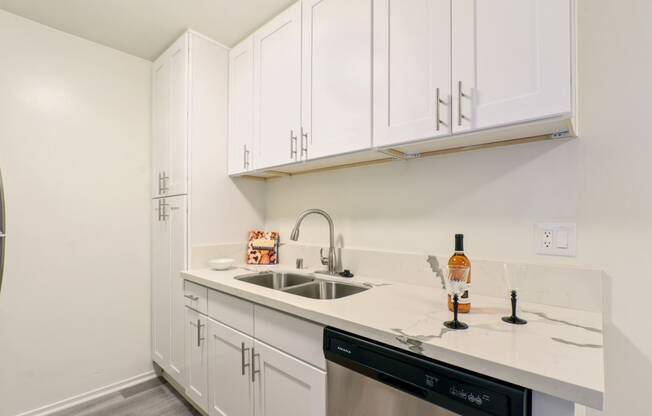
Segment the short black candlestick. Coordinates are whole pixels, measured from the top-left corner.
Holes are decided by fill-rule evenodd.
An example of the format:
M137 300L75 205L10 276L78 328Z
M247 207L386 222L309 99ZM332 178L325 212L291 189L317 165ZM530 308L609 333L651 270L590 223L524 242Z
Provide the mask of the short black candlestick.
M448 321L444 322L444 326L450 329L459 330L463 330L468 328L468 325L458 320L459 298L457 294L453 296L453 308L454 318L452 321Z
M527 321L518 317L516 314L517 294L516 290L511 290L511 300L512 312L511 316L501 318L503 321L512 324L518 325L522 325L527 324Z

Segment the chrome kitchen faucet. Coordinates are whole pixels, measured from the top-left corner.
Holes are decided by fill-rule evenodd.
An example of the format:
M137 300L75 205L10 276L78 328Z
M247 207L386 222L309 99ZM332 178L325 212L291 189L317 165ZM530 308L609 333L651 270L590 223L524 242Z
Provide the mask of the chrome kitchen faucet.
M311 214L318 214L322 216L327 220L329 227L329 252L327 257L323 256L323 249L320 249L320 256L322 265L328 266L327 272L323 272L324 274L333 275L337 275L337 260L334 243L334 225L332 219L329 214L322 210L318 209L309 209L300 214L292 231L290 238L293 241L298 241L300 226L305 217Z

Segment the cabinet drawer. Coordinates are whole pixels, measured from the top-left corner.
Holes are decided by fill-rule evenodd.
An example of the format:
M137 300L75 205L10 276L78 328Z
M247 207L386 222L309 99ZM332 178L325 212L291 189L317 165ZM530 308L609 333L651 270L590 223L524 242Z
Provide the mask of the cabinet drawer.
M326 369L326 364L323 352L323 326L262 306L254 305L255 338L289 354L307 362L321 369Z
M213 290L209 290L208 297L208 316L230 327L240 331L250 336L254 336L254 307L252 303L218 291Z
M191 282L186 280L184 283L184 297L185 305L203 314L207 314L208 305L208 289L202 286Z

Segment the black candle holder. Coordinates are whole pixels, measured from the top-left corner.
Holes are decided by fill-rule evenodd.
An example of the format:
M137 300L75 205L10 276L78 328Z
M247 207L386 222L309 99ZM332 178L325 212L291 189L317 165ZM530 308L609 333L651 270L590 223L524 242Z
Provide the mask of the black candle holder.
M523 325L527 324L527 321L518 317L516 314L517 294L516 290L511 290L511 300L512 312L511 316L506 317L502 317L502 321L510 324L519 325Z
M453 308L454 318L452 321L448 321L444 322L444 327L455 330L463 330L468 328L468 325L458 320L459 298L456 293L453 297Z

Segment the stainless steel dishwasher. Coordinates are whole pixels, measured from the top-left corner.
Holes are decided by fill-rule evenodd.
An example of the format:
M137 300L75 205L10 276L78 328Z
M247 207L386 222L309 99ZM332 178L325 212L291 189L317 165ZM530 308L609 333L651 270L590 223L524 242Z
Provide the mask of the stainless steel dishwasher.
M332 328L326 328L324 332L324 348L328 369L328 416L335 416L531 416L531 390L467 371L443 363Z

